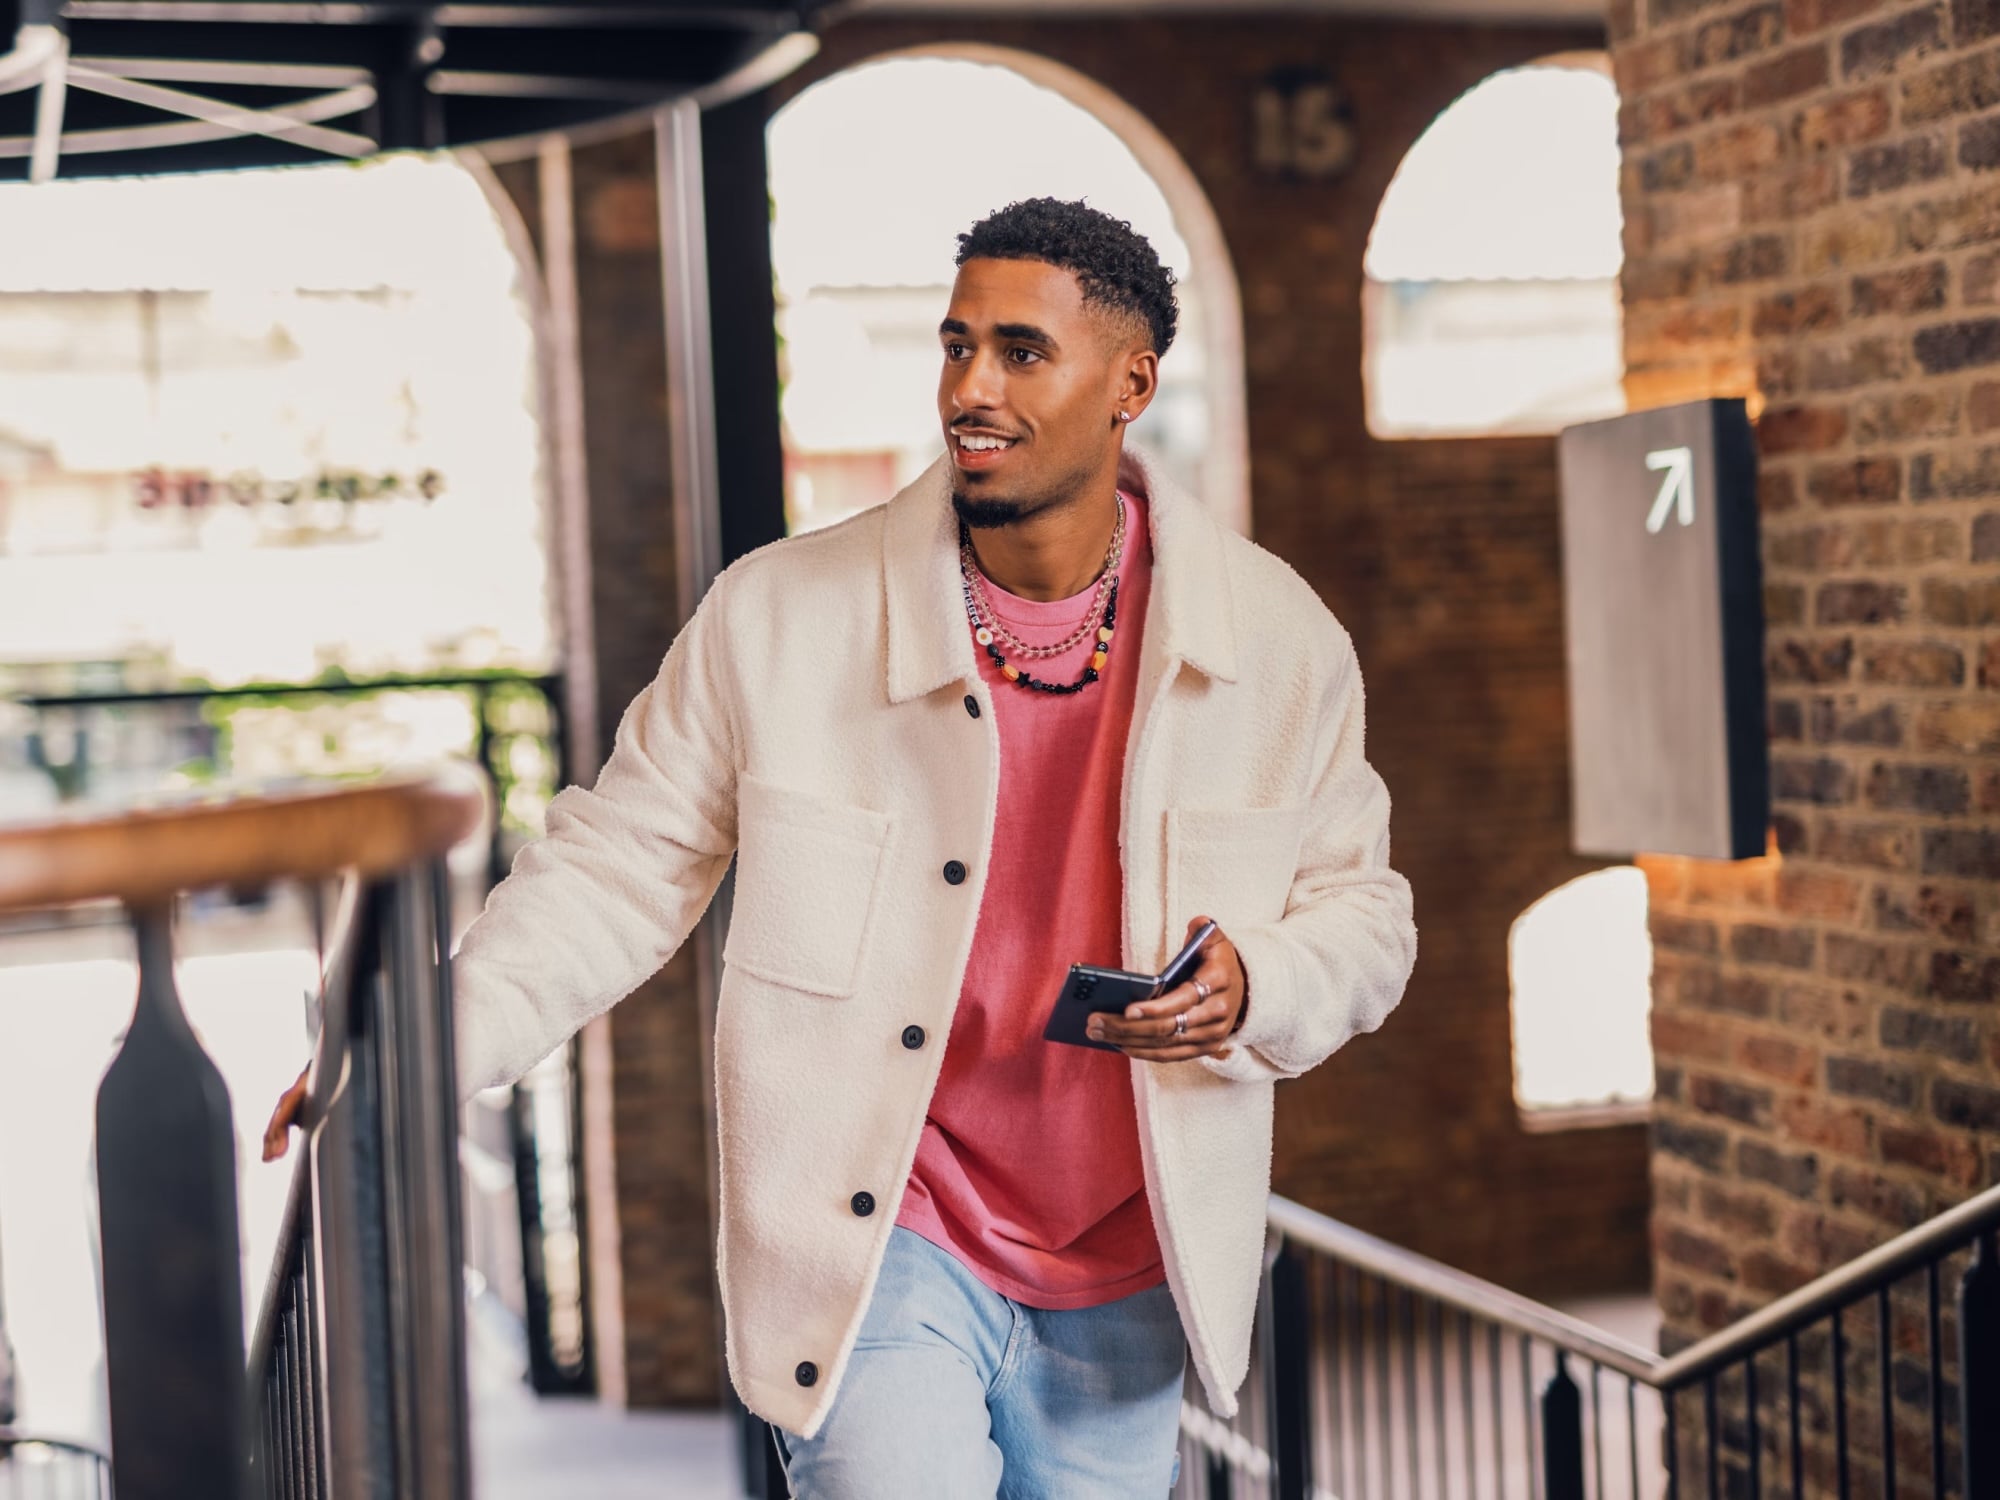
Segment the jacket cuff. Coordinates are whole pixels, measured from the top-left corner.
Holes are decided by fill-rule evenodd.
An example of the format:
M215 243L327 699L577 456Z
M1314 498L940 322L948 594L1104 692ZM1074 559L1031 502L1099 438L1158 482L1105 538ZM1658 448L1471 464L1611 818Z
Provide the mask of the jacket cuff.
M1296 1076L1272 1063L1258 1050L1262 1045L1279 1043L1294 1032L1297 1000L1286 943L1273 926L1247 928L1230 933L1252 1000L1240 1029L1231 1035L1224 1050L1196 1059L1200 1064L1220 1076L1235 1081L1269 1081Z

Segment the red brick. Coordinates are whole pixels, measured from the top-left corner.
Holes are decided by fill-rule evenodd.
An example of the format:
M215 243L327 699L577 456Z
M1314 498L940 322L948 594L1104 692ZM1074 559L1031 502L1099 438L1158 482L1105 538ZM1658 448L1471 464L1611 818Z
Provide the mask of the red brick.
M1774 1235L1778 1220L1775 1205L1769 1197L1760 1192L1734 1190L1712 1181L1705 1181L1698 1185L1696 1196L1699 1216L1705 1224L1734 1236L1767 1239Z
M1900 824L1873 822L1853 822L1828 818L1822 822L1815 852L1818 858L1828 863L1878 869L1897 870L1911 868L1915 860L1915 850L1910 831Z
M1891 1165L1914 1167L1938 1177L1956 1189L1969 1189L1980 1185L1983 1176L1980 1153L1975 1143L1960 1133L1926 1124L1908 1125L1884 1122L1878 1131L1877 1142L1882 1160Z
M1806 984L1786 986L1780 993L1777 1002L1777 1018L1787 1027L1799 1033L1843 1045L1851 1045L1872 1037L1874 1004L1855 991L1846 989L1829 989Z
M1797 864L1787 864L1778 874L1776 896L1778 909L1790 915L1837 921L1851 921L1859 908L1863 887L1862 882L1851 875Z
M1745 1070L1781 1082L1803 1087L1812 1083L1817 1075L1819 1054L1815 1049L1785 1038L1754 1035L1742 1039L1738 1048L1738 1061Z
M1881 9L1887 0L1785 0L1785 14L1788 34L1799 36L1857 19Z
M1742 94L1744 106L1752 108L1794 98L1826 85L1831 77L1828 48L1821 43L1797 47L1749 67L1743 75Z
M1806 1263L1831 1268L1858 1258L1886 1239L1888 1235L1868 1231L1816 1209L1800 1208L1792 1211L1785 1220L1779 1237L1781 1247Z
M1971 895L1962 889L1926 884L1907 890L1896 883L1886 883L1876 889L1873 905L1875 926L1885 931L1923 933L1964 942L1974 941L1977 930L1977 907Z
M1692 1074L1688 1082L1689 1102L1702 1114L1716 1116L1742 1124L1761 1127L1769 1123L1773 1101L1772 1090L1705 1074Z
M1789 1143L1809 1146L1852 1157L1865 1157L1869 1149L1870 1117L1864 1110L1853 1106L1833 1104L1816 1095L1795 1094L1778 1101L1776 1115L1779 1138Z
M1852 414L1854 441L1864 445L1906 442L1915 438L1948 437L1959 431L1962 403L1957 392L1946 390L1899 391L1857 399Z
M1940 3L1903 12L1881 22L1855 28L1840 37L1840 72L1847 80L1876 77L1908 67L1913 61L1946 48L1947 24L1944 4Z
M1747 1290L1774 1298L1795 1290L1813 1280L1817 1273L1770 1250L1759 1247L1748 1251L1740 1259L1741 1281Z
M1872 645L1863 650L1861 677L1864 682L1923 688L1955 687L1964 683L1966 676L1965 655L1958 647L1938 642L1909 642L1899 641Z
M1713 1275L1726 1277L1733 1273L1731 1256L1725 1244L1713 1238L1683 1227L1663 1226L1656 1233L1656 1247L1662 1261Z
M1912 1228L1929 1216L1928 1195L1915 1185L1903 1180L1857 1167L1835 1165L1829 1177L1829 1203L1836 1208L1846 1207L1898 1230Z
M1727 1027L1707 1018L1682 1013L1656 1012L1651 1021L1652 1044L1659 1056L1682 1060L1728 1062L1732 1051L1732 1038Z
M1766 411L1755 425L1760 452L1775 455L1791 452L1808 452L1830 448L1845 439L1848 429L1848 415L1843 407L1788 407Z

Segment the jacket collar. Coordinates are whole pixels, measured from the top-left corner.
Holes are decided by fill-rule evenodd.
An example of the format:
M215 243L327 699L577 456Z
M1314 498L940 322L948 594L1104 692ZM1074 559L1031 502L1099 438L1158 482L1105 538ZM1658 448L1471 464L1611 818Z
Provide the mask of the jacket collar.
M885 599L887 627L886 684L891 702L905 702L977 675L974 647L966 624L958 561L958 526L949 498L949 456L944 456L887 503L883 533ZM1236 677L1236 628L1220 526L1199 502L1163 475L1158 462L1127 442L1119 472L1120 486L1147 499L1155 565L1145 628L1146 655L1189 664L1209 676L1231 681Z

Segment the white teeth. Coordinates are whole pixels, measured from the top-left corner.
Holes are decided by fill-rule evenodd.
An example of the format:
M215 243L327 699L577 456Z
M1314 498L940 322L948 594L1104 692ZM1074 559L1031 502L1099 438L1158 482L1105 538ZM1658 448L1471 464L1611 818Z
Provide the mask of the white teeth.
M960 434L958 438L959 446L968 451L983 451L1011 446L1012 440L988 436Z

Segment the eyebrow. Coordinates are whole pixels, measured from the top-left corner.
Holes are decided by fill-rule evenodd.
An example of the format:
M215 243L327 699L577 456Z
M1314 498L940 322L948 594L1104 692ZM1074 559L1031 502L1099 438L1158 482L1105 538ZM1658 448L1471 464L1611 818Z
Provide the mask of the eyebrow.
M1051 349L1060 349L1059 343L1050 333L1036 325L1021 323L1002 323L995 326L994 332L1002 338L1039 344ZM945 318L939 325L940 335L970 336L971 330L961 319Z

